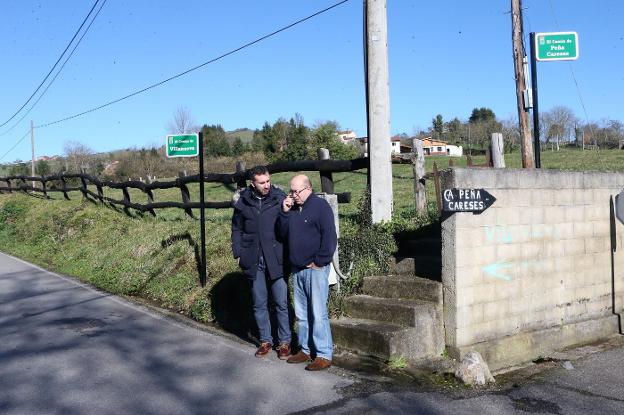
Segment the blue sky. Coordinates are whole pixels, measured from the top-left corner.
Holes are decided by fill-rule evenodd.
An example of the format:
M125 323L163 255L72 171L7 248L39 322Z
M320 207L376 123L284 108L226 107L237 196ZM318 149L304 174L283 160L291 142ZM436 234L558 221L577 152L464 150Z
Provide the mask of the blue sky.
M37 156L61 154L65 141L81 141L97 152L162 143L167 132L167 125L178 107L187 107L198 124L220 124L227 130L244 127L259 128L265 122L300 113L308 125L331 119L363 136L366 132L362 46L362 0L351 0L337 8L253 46L150 91L95 112L35 131ZM73 115L136 91L217 56L337 2L331 0L299 1L186 1L108 0L83 41L44 97L10 133L4 134L22 114L0 129L0 156L28 132L31 118L36 126ZM391 133L410 133L430 127L431 119L440 112L446 121L454 117L466 120L474 107L490 107L501 120L515 116L515 91L511 43L510 0L442 1L388 0ZM523 0L527 49L529 32L578 31L581 57L575 61L538 63L540 108L543 112L556 105L569 106L580 119L586 120L581 97L590 120L617 119L624 121L624 25L624 0ZM92 6L95 0L60 0L56 1L4 0L0 2L0 63L0 123L4 122L25 102L53 65ZM30 139L26 138L0 162L30 159Z

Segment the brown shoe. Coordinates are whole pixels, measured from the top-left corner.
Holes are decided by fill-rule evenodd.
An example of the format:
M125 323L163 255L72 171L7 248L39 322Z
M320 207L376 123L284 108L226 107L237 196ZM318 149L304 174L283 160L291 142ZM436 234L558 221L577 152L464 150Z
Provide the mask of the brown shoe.
M288 343L282 343L278 346L277 351L277 355L280 360L284 360L288 359L291 355L291 351L290 346Z
M255 356L259 358L264 357L272 350L272 344L268 342L262 342L257 350L255 354Z
M311 371L317 371L324 370L328 368L332 365L332 361L321 357L316 357L312 363L308 364L305 368L306 370Z
M310 356L303 352L304 351L299 351L297 354L293 355L287 359L287 363L293 363L293 364L310 362L311 360Z

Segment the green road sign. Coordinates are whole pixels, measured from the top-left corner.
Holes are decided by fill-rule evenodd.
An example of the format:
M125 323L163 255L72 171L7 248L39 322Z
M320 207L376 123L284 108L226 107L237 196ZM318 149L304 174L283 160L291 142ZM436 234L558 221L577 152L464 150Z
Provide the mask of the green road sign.
M166 135L166 157L194 157L199 155L199 146L198 133L193 134L171 135Z
M535 40L536 60L541 61L577 60L579 55L578 46L578 34L575 32L553 32L551 33L537 33L535 36Z

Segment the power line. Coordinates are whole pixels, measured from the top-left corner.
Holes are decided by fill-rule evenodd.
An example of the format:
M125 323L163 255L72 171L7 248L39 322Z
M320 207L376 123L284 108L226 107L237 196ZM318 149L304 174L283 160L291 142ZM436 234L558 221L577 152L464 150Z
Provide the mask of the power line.
M72 56L92 25L102 9L106 3L107 0L104 0L101 4L98 10L89 24L79 39L74 46L72 50L63 63L60 68L47 86L30 108L29 108L15 124L6 131L0 134L1 137L11 132L32 110L46 93L47 91L54 82Z
M212 59L170 77L164 80L139 90L117 99L113 100L101 105L87 110L58 120L35 126L35 128L43 128L75 118L104 108L140 94L199 69L209 64L213 63L269 38L315 17L331 10L349 1L350 0L343 0L341 1L287 25L268 34L254 40Z
M28 104L46 81L63 57L84 25L100 0L96 0L91 9L74 35L64 50L48 73L43 80L32 94L28 99L10 118L0 125L1 128L8 123Z
M17 141L15 145L9 149L5 154L0 157L0 160L4 159L7 155L29 135L31 131L30 130L26 132L22 138Z

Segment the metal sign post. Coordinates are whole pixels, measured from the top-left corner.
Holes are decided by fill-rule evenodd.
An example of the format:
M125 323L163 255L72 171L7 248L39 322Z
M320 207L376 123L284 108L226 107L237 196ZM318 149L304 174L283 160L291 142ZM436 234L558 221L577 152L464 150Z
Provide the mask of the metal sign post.
M199 183L200 189L200 230L201 250L200 281L203 288L206 283L206 255L205 232L205 211L204 188L204 155L203 134L200 130L199 135L199 171L200 179Z
M201 132L190 134L167 135L165 144L167 157L192 157L199 156L199 175L200 197L200 227L201 255L199 267L200 281L202 288L206 283L206 259L205 236L205 209L204 186L204 155L203 134Z

